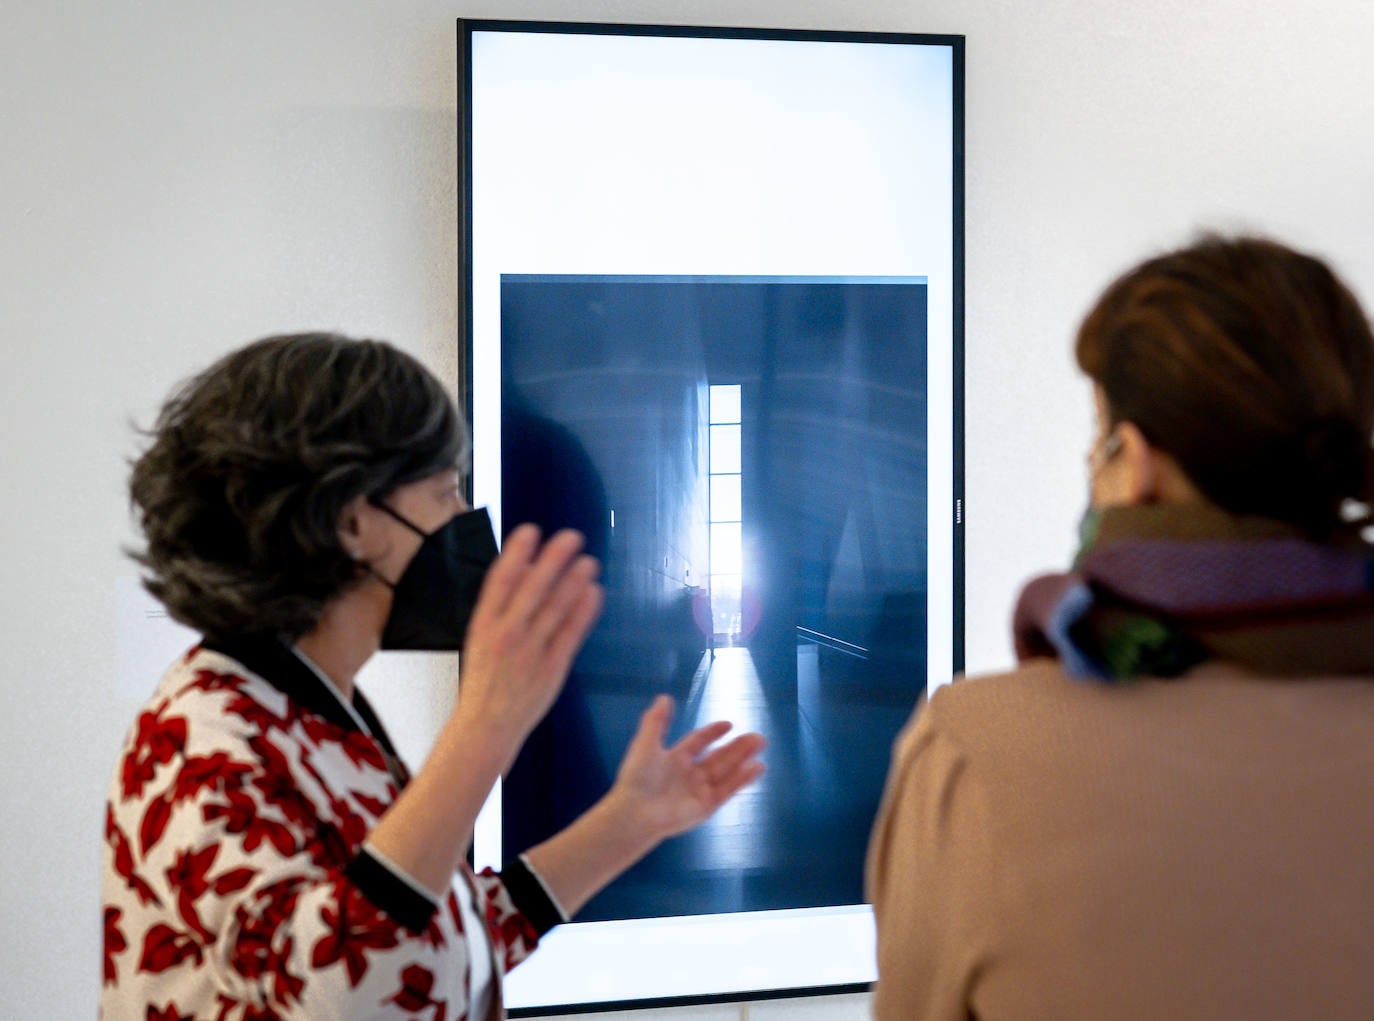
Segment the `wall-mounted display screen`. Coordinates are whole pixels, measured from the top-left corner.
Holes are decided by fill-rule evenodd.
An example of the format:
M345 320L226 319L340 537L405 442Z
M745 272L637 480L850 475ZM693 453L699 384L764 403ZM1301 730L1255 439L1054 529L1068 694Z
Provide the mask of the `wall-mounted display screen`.
M720 717L768 736L767 775L698 830L665 844L603 892L507 978L506 1000L516 1013L852 988L874 979L872 918L862 896L863 858L893 739L926 685L945 682L962 664L962 38L954 37L460 21L461 212L465 299L464 390L474 435L472 495L504 532L524 521L580 528L603 563L608 605L555 704L478 820L476 864L492 866L562 828L605 791L640 713L658 691L675 695L679 732Z

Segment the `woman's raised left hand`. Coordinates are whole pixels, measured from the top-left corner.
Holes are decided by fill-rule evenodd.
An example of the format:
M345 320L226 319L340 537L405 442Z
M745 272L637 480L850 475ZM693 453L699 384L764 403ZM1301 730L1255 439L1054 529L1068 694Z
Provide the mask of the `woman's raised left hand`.
M766 743L761 734L747 733L717 747L711 747L732 728L728 722L714 722L694 731L667 748L663 743L674 711L672 698L660 694L645 711L609 792L569 827L528 851L525 857L570 916L577 913L588 900L662 841L700 824L742 788L762 774L765 766L757 758Z
M763 773L766 766L757 758L767 742L760 733L745 733L718 747L711 747L732 728L730 722L716 721L691 732L667 748L663 743L674 713L674 702L668 695L658 695L642 716L606 801L614 803L633 825L644 827L642 832L659 841L686 831L708 819L721 805Z

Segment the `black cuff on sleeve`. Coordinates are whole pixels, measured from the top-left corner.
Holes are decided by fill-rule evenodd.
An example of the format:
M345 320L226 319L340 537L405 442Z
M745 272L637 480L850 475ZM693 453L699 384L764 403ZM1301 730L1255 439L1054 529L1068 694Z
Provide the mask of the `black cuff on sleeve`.
M541 937L563 920L560 910L548 895L540 881L522 859L516 858L504 864L501 871L501 879L514 905L525 917Z
M416 890L363 848L344 871L347 877L369 901L411 932L419 935L426 929L437 910L437 904Z

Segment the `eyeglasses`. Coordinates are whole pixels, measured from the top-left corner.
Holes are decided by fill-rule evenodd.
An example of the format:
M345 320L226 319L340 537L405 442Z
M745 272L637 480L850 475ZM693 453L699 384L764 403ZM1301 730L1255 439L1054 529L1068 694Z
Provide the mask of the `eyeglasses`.
M1095 475L1114 457L1122 450L1122 441L1119 433L1113 431L1100 441L1095 443L1087 455L1087 461L1090 474Z

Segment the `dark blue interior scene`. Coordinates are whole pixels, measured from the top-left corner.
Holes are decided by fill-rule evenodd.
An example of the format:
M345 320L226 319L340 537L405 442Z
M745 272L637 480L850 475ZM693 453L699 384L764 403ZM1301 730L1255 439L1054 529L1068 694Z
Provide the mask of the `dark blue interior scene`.
M893 742L925 684L927 579L927 290L920 278L878 279L603 276L505 276L502 280L502 521L506 531L522 522L581 529L604 566L607 607L552 711L534 732L504 783L503 843L507 857L555 833L604 792L642 711L657 691L677 699L676 733L720 717L767 735L767 775L696 831L666 843L596 898L578 917L584 921L854 904L862 902L862 862Z

